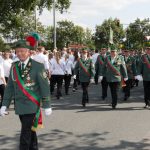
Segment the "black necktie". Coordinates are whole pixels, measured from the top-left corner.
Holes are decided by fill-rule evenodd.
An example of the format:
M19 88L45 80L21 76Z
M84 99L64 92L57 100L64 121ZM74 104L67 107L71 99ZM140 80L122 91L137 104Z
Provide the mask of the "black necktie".
M21 70L24 70L24 65L26 64L22 63L21 64Z

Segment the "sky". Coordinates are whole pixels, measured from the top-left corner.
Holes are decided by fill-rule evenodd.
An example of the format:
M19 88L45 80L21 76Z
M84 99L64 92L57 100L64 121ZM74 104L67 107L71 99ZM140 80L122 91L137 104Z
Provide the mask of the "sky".
M79 25L85 28L89 27L92 31L93 30L95 29L96 25L101 25L104 20L110 18L119 18L122 25L123 24L125 28L129 23L133 22L138 18L142 19L150 17L150 0L71 0L71 5L69 9L61 15L58 11L56 14L56 22L59 21L65 20L72 21L75 25ZM41 21L43 25L50 26L48 25L53 25L53 13L45 9L40 17L39 15L38 17L40 21Z

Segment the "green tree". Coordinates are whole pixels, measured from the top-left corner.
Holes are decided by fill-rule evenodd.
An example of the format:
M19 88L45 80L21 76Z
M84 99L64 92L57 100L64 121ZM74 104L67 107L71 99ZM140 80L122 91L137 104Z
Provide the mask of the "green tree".
M10 28L0 28L2 34L5 39L9 39L11 41L15 39L19 39L23 38L31 32L34 32L35 30L35 24L34 17L33 13L29 13L23 14L25 13L21 13L17 15L16 14L17 23L11 30L11 26ZM45 28L41 23L41 21L40 23L38 19L37 21L37 30L40 35L44 37L45 29Z
M1 36L0 37L0 51L2 51L4 49L5 45L3 40Z
M63 21L57 22L57 31L56 29L57 33L57 47L59 48L63 48L63 47L68 45L71 41L72 39L71 40L72 35L73 27L74 29L74 24L70 21L64 20L66 21Z
M0 33L3 33L1 32L6 31L6 34L10 34L10 31L17 27L20 27L21 22L19 18L18 20L18 16L20 17L21 15L26 16L28 16L28 13L34 13L34 12L37 7L40 11L41 14L43 9L44 8L48 8L46 9L51 10L53 4L53 0L17 0L0 0L0 8L1 6L0 13ZM71 3L70 0L57 0L56 7L61 13L65 10L68 9Z
M101 25L97 25L96 28L95 37L94 35L95 44L96 48L101 48L103 44L104 45L108 46L109 44L110 31L110 27L112 28L113 32L113 40L115 44L119 46L121 39L123 39L124 35L124 32L123 27L120 23L120 22L117 18L115 19L109 18L108 20L104 20L104 21Z
M150 28L149 19L145 19L141 20L137 18L134 22L129 24L128 28L126 30L126 36L127 40L125 42L126 47L129 48L140 49L144 47L145 40L145 36L150 36Z
M91 49L95 49L95 44L93 39L93 35L92 31L88 28L86 28L85 31L84 46L85 45Z

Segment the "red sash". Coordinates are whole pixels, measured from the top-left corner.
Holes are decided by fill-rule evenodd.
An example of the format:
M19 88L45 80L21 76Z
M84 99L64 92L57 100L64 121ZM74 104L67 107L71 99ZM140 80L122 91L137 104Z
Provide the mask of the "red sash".
M112 64L108 59L109 58L106 58L108 66L113 72L119 76L121 76L121 75L117 68L114 66Z
M98 55L98 60L101 65L103 65L104 62L101 60L99 56Z
M24 82L21 77L19 71L18 64L17 64L13 67L13 71L12 73L14 76L16 80L16 82L18 85L18 86L20 89L24 94L24 95L28 97L29 99L30 100L35 104L38 106L38 110L37 111L34 119L32 128L31 129L32 131L36 131L38 128L42 128L43 127L42 122L42 112L40 108L40 99L35 95L36 94L32 92L29 88L25 86Z
M83 65L82 60L81 62L79 58L78 61L81 67L88 76L91 77L91 75L88 71L88 70L84 64Z
M127 86L126 85L125 81L124 81L122 76L117 68L114 66L112 64L108 59L109 58L106 58L108 66L113 72L119 76L121 76L121 86L123 87Z

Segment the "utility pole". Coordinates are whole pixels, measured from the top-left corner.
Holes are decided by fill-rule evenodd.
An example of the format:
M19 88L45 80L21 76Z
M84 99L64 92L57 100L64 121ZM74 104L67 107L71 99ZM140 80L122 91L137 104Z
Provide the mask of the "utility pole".
M35 7L35 30L37 33L37 18L36 9L36 5Z
M54 31L53 36L54 34L53 38L54 42L54 49L56 49L57 48L56 43L56 13L55 15L56 9L56 2L57 1L53 0L53 23Z

